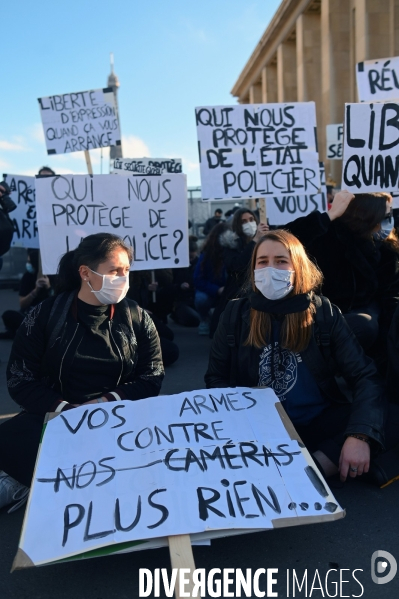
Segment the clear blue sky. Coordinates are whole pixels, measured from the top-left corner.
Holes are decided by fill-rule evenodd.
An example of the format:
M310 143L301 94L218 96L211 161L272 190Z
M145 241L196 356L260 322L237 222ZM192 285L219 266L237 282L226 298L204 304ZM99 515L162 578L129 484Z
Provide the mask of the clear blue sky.
M59 173L72 172L87 172L82 152L48 157L46 153L37 99L39 97L104 87L109 73L109 53L114 52L115 71L120 80L119 103L124 150L124 156L181 157L189 186L200 185L198 164L194 108L201 105L227 105L237 102L230 94L231 89L279 5L281 0L154 0L140 1L70 0L66 2L18 0L2 3L2 63L0 153L0 172L12 174L35 174L41 165L47 164ZM100 150L91 152L94 172L100 173ZM104 152L103 172L108 172L108 156Z

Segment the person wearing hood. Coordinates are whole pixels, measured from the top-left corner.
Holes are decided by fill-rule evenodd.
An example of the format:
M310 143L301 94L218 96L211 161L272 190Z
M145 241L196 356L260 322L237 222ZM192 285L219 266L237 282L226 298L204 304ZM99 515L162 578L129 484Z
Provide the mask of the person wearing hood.
M229 300L245 294L245 287L248 268L251 261L253 251L256 244L263 235L269 230L268 224L260 223L257 214L251 210L246 208L240 208L234 212L231 228L226 228L220 235L219 240L219 244L223 252L222 257L225 270L227 274L227 278L225 286L211 320L210 327L210 334L213 335L218 323L220 315Z
M133 301L126 299L129 283L129 272L132 260L132 250L120 237L107 233L99 233L85 237L76 249L66 253L60 260L55 296L39 304L29 312L17 332L11 352L7 369L7 385L10 396L24 411L0 425L0 508L11 503L15 504L12 509L26 500L33 473L45 415L49 412L60 413L83 405L124 400L137 400L158 395L164 375L159 338L150 316Z
M258 241L254 249L250 268L251 292L248 297L229 302L214 335L205 380L207 388L242 387L267 387L274 390L303 441L327 477L339 472L342 480L369 472L370 460L386 449L395 451L395 475L399 475L399 463L398 459L399 407L394 405L387 420L387 405L384 388L372 360L366 356L337 307L316 294L322 283L322 273L307 256L303 245L288 231L277 230L268 233ZM334 376L337 372L345 379L353 393L351 401L340 391ZM374 468L375 479L380 483L385 482L377 464Z

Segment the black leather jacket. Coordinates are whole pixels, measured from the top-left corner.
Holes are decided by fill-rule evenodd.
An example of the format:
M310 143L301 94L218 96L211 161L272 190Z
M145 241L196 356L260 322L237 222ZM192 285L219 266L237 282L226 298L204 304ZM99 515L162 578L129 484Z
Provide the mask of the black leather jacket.
M364 433L377 442L380 447L384 448L384 428L387 405L385 392L373 361L366 356L336 305L332 305L332 326L330 332L330 358L328 366L316 342L317 334L317 326L313 325L313 334L308 347L300 355L315 379L322 393L332 402L346 402L350 401L339 390L334 377L334 371L344 377L353 395L351 415L345 433ZM228 342L229 326L228 313L233 302L230 302L220 320L212 344L208 368L205 378L207 388L230 387L230 379L232 356L233 351ZM259 361L261 349L244 345L249 332L250 318L250 310L249 301L246 301L240 315L242 325L235 328L239 331L238 356L236 363L236 386L254 387L258 385L259 375Z
M68 382L73 375L74 366L80 342L85 334L85 328L78 318L76 292L62 294L41 303L30 311L18 330L11 352L7 369L7 386L12 399L29 412L43 415L47 412L55 411L62 401L70 402ZM158 335L150 316L132 300L124 299L120 303L110 306L107 337L114 353L119 356L117 370L119 374L110 376L108 388L101 390L96 397L103 395L110 401L114 401L118 398L135 400L158 395L164 375L164 371ZM82 395L78 400L74 399L70 403L83 403L94 398L89 394L97 386L92 374L92 381L88 376ZM90 355L96 356L96 346L95 341L92 345L93 353L84 358L90 361Z

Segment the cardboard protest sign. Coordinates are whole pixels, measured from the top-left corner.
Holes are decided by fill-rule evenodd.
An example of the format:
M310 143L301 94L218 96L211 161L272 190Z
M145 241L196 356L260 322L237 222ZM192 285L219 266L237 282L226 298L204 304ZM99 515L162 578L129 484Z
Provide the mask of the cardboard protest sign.
M38 99L48 155L82 151L86 151L102 147L117 146L121 144L121 137L115 103L115 98L112 88L105 88L40 98Z
M88 405L65 412L48 421L39 452L18 551L14 568L27 564L37 566L107 548L112 552L147 547L136 542L181 534L212 538L229 534L338 519L344 514L295 432L274 392L269 389L228 388L193 391L165 397L156 397L134 402L124 401L114 404Z
M358 93L360 102L382 101L399 98L399 57L383 58L375 60L370 60L358 63L356 71Z
M316 118L314 101L305 103L258 104L196 108L196 118L200 164L202 195L204 200L237 199L267 197L294 194L302 195L319 192L320 184L316 135Z
M286 195L281 197L275 196L266 200L267 204L267 217L270 225L274 225L281 226L293 221L300 216L304 216L316 210L324 213L327 209L327 195L324 164L320 161L319 168L322 193L305 195Z
M135 158L134 159L126 158L115 159L112 164L112 173L117 174L130 175L130 174L155 175L159 175L169 173L175 174L182 173L182 160L177 158Z
M48 274L56 273L59 260L66 251L76 248L82 238L94 233L105 232L116 234L123 238L127 244L132 246L134 251L134 270L183 267L189 265L188 248L188 220L186 175L162 175L158 177L132 176L128 177L116 177L112 175L69 175L40 178L36 179L36 199L43 273Z
M17 206L15 210L10 213L10 217L14 224L15 231L12 242L11 247L21 247L39 249L39 241L36 214L35 191L35 177L19 175L7 175L3 177L11 189L11 197Z
M398 190L399 184L399 102L345 104L344 154L343 163L342 188L354 193Z
M343 152L342 150L343 146L343 124L331 124L326 126L326 133L327 145L326 158L329 160L342 160Z

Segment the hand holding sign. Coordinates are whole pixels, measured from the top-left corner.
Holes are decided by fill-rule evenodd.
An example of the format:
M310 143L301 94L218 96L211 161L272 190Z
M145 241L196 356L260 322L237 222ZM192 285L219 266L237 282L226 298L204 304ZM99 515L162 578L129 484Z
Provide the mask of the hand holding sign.
M328 214L331 221L336 219L343 215L350 203L355 197L352 193L346 190L342 190L334 196L334 200L331 208Z

